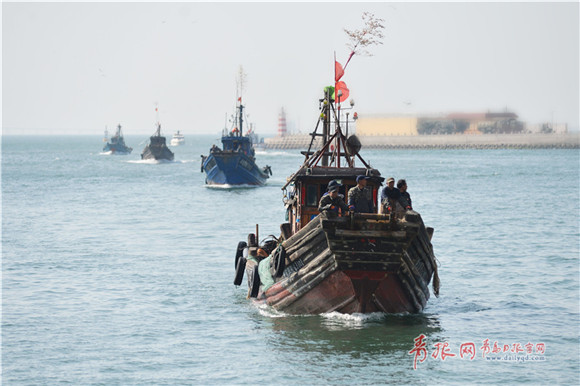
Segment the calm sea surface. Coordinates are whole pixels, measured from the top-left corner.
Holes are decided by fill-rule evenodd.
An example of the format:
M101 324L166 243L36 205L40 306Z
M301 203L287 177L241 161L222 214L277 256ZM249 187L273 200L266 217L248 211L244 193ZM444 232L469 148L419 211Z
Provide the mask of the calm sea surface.
M433 246L440 263L441 297L432 296L424 312L417 315L352 315L290 316L254 306L245 299L246 290L232 285L235 247L260 223L260 237L279 233L279 224L284 221L281 187L303 160L298 151L265 151L256 156L259 166L271 165L274 174L265 188L211 189L204 186L204 174L200 173L200 154L206 154L216 138L186 136L187 145L174 149L176 162L161 164L139 162L145 136L128 136L125 141L135 149L129 156L101 155L101 137L2 137L2 384L105 384L380 384L389 383L434 384L492 383L579 384L579 314L579 174L579 150L538 150L364 151L362 156L387 177L406 178L415 208L434 229ZM428 356L419 355L414 371L414 339L423 334Z

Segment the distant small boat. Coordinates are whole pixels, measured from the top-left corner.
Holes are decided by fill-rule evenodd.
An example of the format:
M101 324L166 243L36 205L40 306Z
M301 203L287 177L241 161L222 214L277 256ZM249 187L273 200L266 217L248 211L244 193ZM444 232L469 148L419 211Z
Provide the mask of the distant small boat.
M144 149L141 155L141 159L145 160L148 159L163 160L167 160L172 161L174 158L174 153L167 147L166 142L166 138L160 134L161 126L158 121L156 131L150 138L150 142Z
M131 153L133 149L130 147L126 146L122 132L120 123L116 131L115 135L110 138L110 140L107 140L108 133L105 129L105 140L107 142L103 149L103 152L111 152L111 154L126 155Z
M183 135L184 134L181 134L179 130L175 133L174 134L170 143L171 146L175 146L184 145L185 143L185 139Z

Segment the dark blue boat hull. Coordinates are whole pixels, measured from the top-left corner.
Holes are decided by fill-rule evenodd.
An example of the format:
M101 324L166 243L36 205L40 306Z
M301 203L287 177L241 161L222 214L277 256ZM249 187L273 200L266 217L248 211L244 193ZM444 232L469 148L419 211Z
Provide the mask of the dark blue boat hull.
M251 158L240 152L221 152L216 154L212 153L203 161L203 169L206 174L206 183L209 185L255 185L259 186L265 184L269 176L260 169Z
M112 154L123 155L127 155L131 153L133 149L122 144L115 144L107 143L103 149L103 152L109 152L109 150Z

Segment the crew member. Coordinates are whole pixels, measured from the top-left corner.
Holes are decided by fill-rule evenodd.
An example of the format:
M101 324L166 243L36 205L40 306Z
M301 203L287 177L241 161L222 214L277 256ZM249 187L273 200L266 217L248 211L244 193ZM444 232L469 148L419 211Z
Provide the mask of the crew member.
M375 211L374 204L372 198L372 190L367 187L367 180L371 178L363 175L359 175L356 179L357 185L349 190L348 195L348 200L349 210L358 213L374 213Z
M326 212L330 214L331 213L338 215L340 209L342 210L342 214L345 215L348 211L348 207L344 201L343 195L339 195L338 191L341 185L335 180L333 180L328 184L327 191L321 198L318 209L321 213Z
M399 202L404 209L408 210L412 210L412 201L410 195L407 191L407 184L405 179L401 179L397 181L397 188L399 189L401 196L399 200Z
M395 187L395 178L391 177L387 179L387 185L381 193L381 204L383 209L383 213L389 213L396 209L396 205L399 200L401 196L399 189Z

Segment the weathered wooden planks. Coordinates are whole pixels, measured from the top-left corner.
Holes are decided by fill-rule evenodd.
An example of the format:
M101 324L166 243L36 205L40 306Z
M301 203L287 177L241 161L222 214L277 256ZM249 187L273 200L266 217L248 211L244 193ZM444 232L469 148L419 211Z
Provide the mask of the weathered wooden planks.
M402 219L378 214L329 218L324 215L317 216L298 232L283 242L287 258L284 274L262 299L278 310L294 313L327 312L334 310L349 312L371 312L376 309L391 312L419 312L424 308L430 295L428 285L433 275L435 261L429 236L418 213L408 211Z

